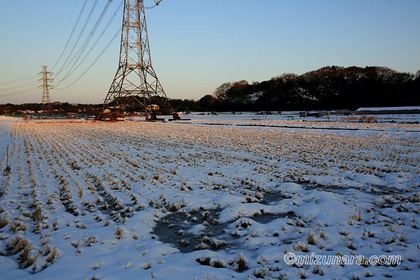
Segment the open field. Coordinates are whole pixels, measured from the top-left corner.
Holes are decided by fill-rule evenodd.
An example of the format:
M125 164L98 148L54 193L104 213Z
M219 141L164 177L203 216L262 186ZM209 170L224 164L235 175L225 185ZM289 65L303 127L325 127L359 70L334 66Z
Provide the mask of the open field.
M184 123L104 122L26 122L4 118L0 120L1 172L7 167L6 148L9 144L10 174L0 177L0 268L3 279L54 279L61 277L68 279L290 279L373 278L416 279L420 270L420 124L371 124L331 123L265 120L192 120ZM344 262L340 264L304 263L286 264L284 256L334 256ZM402 262L374 262L374 256L383 257L398 256ZM358 263L345 263L354 255Z

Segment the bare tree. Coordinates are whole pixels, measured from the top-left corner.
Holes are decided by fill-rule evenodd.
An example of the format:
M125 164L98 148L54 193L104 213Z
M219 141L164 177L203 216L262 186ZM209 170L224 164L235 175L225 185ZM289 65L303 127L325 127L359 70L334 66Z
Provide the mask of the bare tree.
M232 88L234 84L232 83L224 83L215 90L213 94L214 94L217 99L221 100L225 100L227 96L227 92Z

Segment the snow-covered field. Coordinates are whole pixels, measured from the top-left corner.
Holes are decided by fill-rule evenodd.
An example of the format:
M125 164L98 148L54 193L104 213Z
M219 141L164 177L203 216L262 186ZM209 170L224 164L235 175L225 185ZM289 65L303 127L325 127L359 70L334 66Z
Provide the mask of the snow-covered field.
M304 121L313 122L330 122L335 123L339 122L354 123L367 122L387 124L385 123L398 124L420 124L420 114L382 114L378 113L373 115L358 115L352 114L348 115L338 114L332 114L330 115L326 114L320 117L311 116L303 117L301 116L301 112L297 111L286 111L281 113L275 112L267 114L267 112L252 113L248 112L239 112L233 113L227 112L214 114L201 112L197 113L192 113L181 117L190 118L193 120L218 120L239 121L243 120L248 121L252 120L257 121L273 121L278 122L289 121L306 122ZM414 107L416 108L420 111L420 107ZM391 108L386 108L390 111Z
M190 121L161 123L130 121L114 123L94 122L36 122L0 117L0 172L7 167L6 148L9 144L10 174L0 177L0 279L276 279L361 279L366 277L400 279L417 279L420 271L420 124L379 124L306 121L269 117L194 116Z

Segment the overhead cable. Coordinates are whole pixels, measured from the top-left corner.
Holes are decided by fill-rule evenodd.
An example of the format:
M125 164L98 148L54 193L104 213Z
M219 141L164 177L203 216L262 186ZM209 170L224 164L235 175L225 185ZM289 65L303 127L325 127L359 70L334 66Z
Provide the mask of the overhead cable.
M117 8L112 16L105 27L104 28L90 49L72 72L68 74L70 75L76 71L81 65L89 56L94 49L97 45L100 40L108 29L113 20L120 10L123 4L123 1L121 1L119 6Z
M32 81L24 83L18 84L19 85L9 86L4 88L0 88L0 91L8 91L14 89L22 88L37 84L39 83L37 79L36 81Z
M24 90L16 91L12 92L0 93L0 97L4 97L20 95L36 91L37 89L38 91L38 87L34 88Z
M104 53L109 47L116 38L120 33L121 32L120 27L111 39L106 46L99 54L96 58L84 72L75 80L70 84L63 88L59 88L55 90L63 90L68 88L74 84L82 78L96 63Z
M58 85L69 77L77 70L87 57L87 56L84 57L80 63L79 62L81 57L85 51L91 40L95 34L107 11L111 2L112 1L108 1L102 12L99 17L95 24L92 28L89 34L76 54L70 63L72 64L70 68L65 75L58 83L57 85Z
M50 69L52 70L55 68L63 56L71 39L76 27L78 23L78 20L77 20L72 32L69 37L65 46L61 53L61 54L58 59L55 63L53 67ZM68 27L73 15L77 2L77 0L73 2L75 3L74 4L68 20L65 28L64 31L61 36L58 44L56 49L57 49L61 42L63 38L66 33ZM81 15L82 9L81 11L79 14L79 19Z
M72 55L78 44L90 20L98 2L98 0L95 0L95 1L83 25L78 37L77 38L68 56L60 70L56 72L57 77L64 69L66 69L74 58ZM70 63L69 61L70 59Z
M32 79L38 76L36 75L38 74L34 74L32 75L31 75L15 79L7 81L1 82L0 81L0 86L2 85L6 85L20 83L24 81Z
M85 9L86 5L88 0L85 0L80 11L77 19L74 26L72 31L62 52L58 60L52 68L53 69L54 69L61 59L66 51L78 25ZM64 63L61 68L56 72L59 73L63 70L65 63Z

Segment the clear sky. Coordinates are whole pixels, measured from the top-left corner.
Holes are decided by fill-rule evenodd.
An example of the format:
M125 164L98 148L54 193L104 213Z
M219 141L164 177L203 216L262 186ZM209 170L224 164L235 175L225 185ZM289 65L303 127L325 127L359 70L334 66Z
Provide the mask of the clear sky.
M385 66L401 72L416 73L420 68L420 0L224 0L163 0L157 8L149 9L146 13L153 66L169 98L198 99L207 94L211 94L222 83L243 80L251 82L267 80L284 73L302 74L325 66ZM53 75L55 85L65 76L69 76L55 89L50 91L52 101L83 103L102 103L118 67L122 13L121 0L113 0L94 34L92 31L108 1L104 0L88 0L78 26L74 28L85 0L0 0L0 103L42 102L42 91L36 82L40 77L31 76L41 72L41 65L47 65L49 70L60 75ZM85 52L79 55L80 59L87 57L71 75L66 75L67 70L59 71L68 57L70 62L75 58L86 41ZM96 1L97 5L83 34L82 27ZM90 33L94 35L90 41L85 40ZM153 1L145 0L147 6ZM104 54L95 62L104 49ZM82 75L90 67L90 71ZM69 87L79 77L78 81Z

